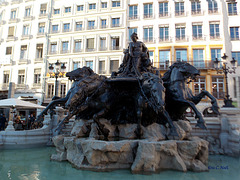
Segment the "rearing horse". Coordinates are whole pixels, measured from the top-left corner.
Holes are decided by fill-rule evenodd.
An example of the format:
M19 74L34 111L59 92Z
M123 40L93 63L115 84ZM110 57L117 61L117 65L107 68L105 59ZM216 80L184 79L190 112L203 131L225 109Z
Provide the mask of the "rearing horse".
M212 109L215 113L219 114L217 101L208 91L204 90L198 95L196 96L193 95L191 89L187 87L188 79L193 80L194 80L197 75L200 75L200 72L193 66L188 63L184 62L177 62L170 66L170 70L167 71L164 75L163 79L165 88L166 88L166 96L165 100L166 104L166 109L170 115L173 120L175 120L182 119L184 114L185 113L187 108L190 107L195 113L195 118L198 118L197 122L196 126L197 126L203 129L207 129L205 122L202 115L197 109L195 105L199 103L204 96L206 96L210 98L211 99Z

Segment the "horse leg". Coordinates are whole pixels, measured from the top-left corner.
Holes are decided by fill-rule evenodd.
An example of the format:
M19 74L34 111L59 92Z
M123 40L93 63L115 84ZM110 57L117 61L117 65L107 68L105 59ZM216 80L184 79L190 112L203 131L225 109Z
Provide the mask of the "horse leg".
M136 135L138 139L142 139L141 138L143 134L141 126L142 112L144 104L143 98L142 96L138 96L137 103L137 108L136 106L137 111L136 109L137 115L137 128L135 132Z
M168 113L165 109L162 111L162 113L165 118L165 120L166 118L170 128L170 134L169 135L174 137L175 136L179 137L179 135L177 131L175 126L174 126L173 122Z
M103 135L104 135L104 139L107 140L108 138L109 133L110 131L108 129L104 128L104 125L100 123L99 118L104 116L106 114L107 110L105 107L104 109L97 113L93 115L93 119L96 124L97 124L99 132Z

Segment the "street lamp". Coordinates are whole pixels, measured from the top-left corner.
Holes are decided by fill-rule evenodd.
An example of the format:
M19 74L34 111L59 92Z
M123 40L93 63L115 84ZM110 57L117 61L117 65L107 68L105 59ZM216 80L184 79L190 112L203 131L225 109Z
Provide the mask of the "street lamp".
M224 99L224 103L223 107L235 107L232 104L232 99L230 97L228 89L228 76L227 78L228 73L233 74L231 73L235 74L236 73L235 70L237 66L237 62L233 57L232 60L229 62L231 63L231 67L228 66L227 59L228 56L224 53L225 54L221 57L223 60L224 61L219 61L217 57L214 62L214 66L217 71L217 73L224 73L225 77L226 87L226 97Z
M58 59L56 63L55 62L53 67L53 64L50 64L49 66L49 70L50 78L54 78L56 79L55 82L55 96L59 95L58 94L58 83L57 79L63 77L64 77L64 75L66 67L64 63L63 62L61 66L61 63L59 61ZM54 71L55 68L55 73Z

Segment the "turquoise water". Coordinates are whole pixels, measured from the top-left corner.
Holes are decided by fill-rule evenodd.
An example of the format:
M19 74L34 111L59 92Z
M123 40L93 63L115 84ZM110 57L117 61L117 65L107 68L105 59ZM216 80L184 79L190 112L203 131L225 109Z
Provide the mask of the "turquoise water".
M50 161L50 155L55 152L55 148L46 148L25 149L15 150L0 150L0 180L45 180L103 180L107 180L111 179L116 180L240 180L240 158L235 158L223 156L210 156L209 161L209 168L211 168L209 172L198 173L190 172L185 173L173 171L165 171L158 174L148 175L134 175L128 170L121 170L110 172L94 172L88 171L78 170L72 167L69 163L65 162L58 162Z

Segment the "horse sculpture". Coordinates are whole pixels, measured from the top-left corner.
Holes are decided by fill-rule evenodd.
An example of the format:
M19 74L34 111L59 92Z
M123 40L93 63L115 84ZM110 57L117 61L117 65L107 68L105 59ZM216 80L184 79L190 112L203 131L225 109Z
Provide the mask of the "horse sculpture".
M202 115L197 109L195 105L199 103L204 96L206 96L210 98L211 99L212 109L215 113L219 114L217 101L208 91L204 90L198 95L196 96L193 95L191 90L187 87L188 79L193 80L194 80L197 75L200 75L200 72L193 66L188 63L184 62L177 62L170 66L170 70L169 70L165 73L163 77L164 85L166 89L166 96L165 100L166 104L166 109L169 114L173 120L183 119L187 108L191 107L195 114L195 118L198 118L197 122L196 126L197 126L203 129L207 129L207 128Z

